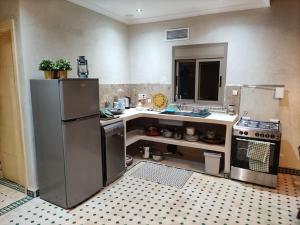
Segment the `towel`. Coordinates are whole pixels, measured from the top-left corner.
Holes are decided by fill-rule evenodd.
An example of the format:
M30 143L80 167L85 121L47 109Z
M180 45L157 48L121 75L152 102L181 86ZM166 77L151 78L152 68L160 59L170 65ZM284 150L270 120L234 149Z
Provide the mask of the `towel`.
M249 141L247 152L247 156L249 159L249 168L252 170L262 172L269 172L270 151L270 143L266 142L256 141Z

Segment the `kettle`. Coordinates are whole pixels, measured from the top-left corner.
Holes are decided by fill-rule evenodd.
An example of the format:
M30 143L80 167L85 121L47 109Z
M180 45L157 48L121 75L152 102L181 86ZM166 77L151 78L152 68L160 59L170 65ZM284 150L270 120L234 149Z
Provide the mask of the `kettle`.
M125 109L129 109L130 107L131 102L131 98L127 96L125 96L124 99L125 105Z

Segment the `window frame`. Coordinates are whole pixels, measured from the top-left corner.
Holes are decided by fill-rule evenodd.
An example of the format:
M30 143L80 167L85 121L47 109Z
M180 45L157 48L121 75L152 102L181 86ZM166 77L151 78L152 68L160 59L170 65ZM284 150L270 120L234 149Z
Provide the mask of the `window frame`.
M174 69L172 86L173 94L173 102L178 103L192 103L202 105L212 105L222 106L224 103L224 89L226 81L226 61L223 57L220 57L216 58L201 58L197 59L189 58L190 59L184 58L177 58L173 60ZM220 63L219 77L223 77L221 79L221 87L219 84L218 101L211 101L199 100L198 98L199 84L199 63L202 62L212 62L215 61L219 61ZM193 100L189 99L180 99L178 95L179 67L179 62L195 62L195 89L194 98ZM178 96L176 100L175 96Z
M172 103L181 103L202 105L213 106L224 106L225 102L224 98L225 98L226 75L227 71L227 64L228 42L221 42L219 43L205 43L201 44L183 45L176 45L172 47L172 88L171 86L172 94ZM198 82L195 82L195 95L193 100L185 99L180 100L175 98L177 92L178 94L178 89L175 85L176 80L178 76L177 75L178 68L176 68L176 61L180 60L202 60L206 61L211 60L211 61L220 60L220 73L222 77L222 86L220 91L219 89L219 96L218 101L208 101L198 100L198 96L197 89ZM211 52L207 52L204 54L199 54L194 51L188 55L187 54L180 56L175 54L176 49L190 49L203 47L206 48L213 47L217 46L223 46L224 49L223 53L213 51ZM198 63L196 63L196 71L198 68ZM194 75L198 74L198 70ZM195 77L196 80L200 78Z

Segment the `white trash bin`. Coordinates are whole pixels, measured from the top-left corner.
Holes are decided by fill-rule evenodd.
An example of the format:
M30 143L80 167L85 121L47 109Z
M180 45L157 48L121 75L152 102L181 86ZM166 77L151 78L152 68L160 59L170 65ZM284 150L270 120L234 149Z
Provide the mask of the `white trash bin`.
M205 169L206 173L214 175L218 175L220 170L220 160L222 156L221 154L208 152L204 152L205 160Z

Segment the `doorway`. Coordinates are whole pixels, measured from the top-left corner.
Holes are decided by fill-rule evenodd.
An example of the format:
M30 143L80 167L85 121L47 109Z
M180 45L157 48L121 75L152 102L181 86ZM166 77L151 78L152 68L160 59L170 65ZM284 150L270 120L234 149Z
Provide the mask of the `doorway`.
M26 181L25 176L24 148L22 132L23 132L21 120L21 113L19 99L17 77L17 65L13 21L0 23L0 164L1 162L0 171L0 177L3 177L8 180L24 186Z

